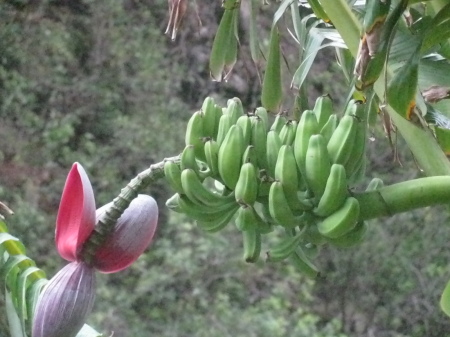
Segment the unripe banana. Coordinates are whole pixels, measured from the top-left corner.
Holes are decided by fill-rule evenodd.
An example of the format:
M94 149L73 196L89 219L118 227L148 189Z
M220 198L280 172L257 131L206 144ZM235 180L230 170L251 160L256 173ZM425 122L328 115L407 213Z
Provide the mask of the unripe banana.
M228 100L227 103L226 114L230 115L231 117L232 124L236 124L237 120L244 114L244 110L240 99L236 97L233 98Z
M215 125L219 122L219 117L217 117L217 111L218 111L215 107L215 103L213 97L206 97L203 102L201 110L203 114L203 133L205 137L214 138L216 137L216 133L219 125Z
M232 125L219 149L218 162L218 167L220 176L223 182L230 190L234 190L239 177L241 164L242 164L242 156L245 150L242 129L236 125Z
M267 168L268 174L272 177L274 177L277 160L279 151L282 145L281 140L278 133L274 130L270 130L267 134L266 151L267 164Z
M267 252L267 261L274 262L280 261L285 259L289 257L293 253L294 253L296 249L299 245L303 235L302 232L300 232L294 236L288 236L279 241L274 247Z
M200 160L205 161L204 148L204 139L205 135L203 130L203 115L201 111L196 111L191 117L188 122L185 137L185 141L186 145L191 145L194 147L195 157Z
M330 238L336 238L341 236L347 233L353 229L357 225L360 210L359 203L357 199L353 197L348 197L342 207L319 223L318 223L317 227L320 233L324 236Z
M305 170L306 154L308 149L309 141L312 135L319 133L320 129L319 129L316 117L312 110L305 110L302 115L298 124L295 138L294 143L294 153L297 164L297 166L303 177L305 176Z
M258 193L258 189L259 185L257 173L255 166L251 162L247 162L242 165L240 171L238 180L236 184L235 191L235 197L237 202L241 204L249 205L253 205L255 203Z
M242 129L243 130L244 142L246 146L250 144L252 131L252 123L250 117L247 115L243 115L239 117L236 123L236 125L239 125Z
M236 204L227 212L225 212L218 217L216 217L216 219L212 221L203 221L197 220L196 222L199 227L203 230L207 232L213 233L221 230L231 221L235 214L239 206Z
M188 168L193 170L197 173L199 172L199 168L198 164L196 160L195 150L193 145L187 145L181 154L180 159L180 165L181 171Z
M325 95L317 98L313 110L316 116L320 130L326 124L330 117L333 113L333 110L332 101L329 95Z
M231 116L227 114L224 114L220 117L218 129L217 138L216 140L219 146L221 145L225 138L228 132L232 125L233 125Z
M330 158L325 141L322 135L317 134L311 136L307 150L305 166L305 178L308 186L314 196L316 202L318 203L324 192L328 178L330 174L331 166Z
M331 244L339 248L346 248L354 246L362 242L367 231L368 227L367 223L363 221L359 221L353 229L347 233L337 238L331 239L333 238L327 238L327 241Z
M330 174L327 180L325 189L323 194L317 206L313 211L316 215L320 216L325 217L330 215L340 208L344 203L348 195L348 186L345 169L343 165L337 164L333 164L331 167Z
M321 127L320 133L325 139L328 145L328 143L332 135L335 131L339 123L338 115L332 114L329 118L328 120L322 128Z
M304 244L301 244L301 247L306 257L310 259L313 259L317 257L320 251L319 246L312 243L308 243Z
M256 168L257 166L257 159L255 147L252 145L248 145L243 155L242 162L245 163L252 163Z
M297 248L294 253L289 256L289 260L292 265L299 271L306 276L310 278L317 278L320 274L320 273L318 269L309 259L304 252L300 247L297 247Z
M262 119L265 125L265 129L268 130L268 125L269 123L268 118L268 114L267 110L263 107L259 107L255 109L254 115L255 115Z
M305 241L313 244L319 246L323 245L327 242L327 238L322 235L318 230L317 226L315 223L311 223L306 226L304 235Z
M357 160L358 165L355 169L355 170L350 176L348 180L349 180L349 184L356 184L364 180L366 172L367 160L365 153L363 153L361 157Z
M261 249L261 235L259 231L255 229L250 229L252 230L242 231L243 239L243 252L244 250L243 257L244 261L248 263L254 263L258 261L260 255Z
M289 120L282 128L279 133L282 144L287 145L292 145L295 138L296 132L297 123L295 121Z
M279 135L281 130L288 120L287 119L283 114L280 113L276 115L273 123L270 128L270 131L275 131Z
M184 193L181 182L181 170L179 166L173 161L169 160L164 163L164 172L166 179L168 182L170 187L176 192L182 194Z
M252 119L252 135L251 144L255 146L255 149L257 156L258 167L261 169L266 169L267 167L266 149L267 137L267 130L265 125L264 120L255 115Z
M368 111L365 109L366 105L362 104L354 104L355 107L352 112L356 120L356 129L355 133L354 144L352 148L352 152L346 166L347 173L349 180L356 182L353 177L358 169L359 168L364 171L362 173L363 176L365 172L365 168L361 166L366 159L365 153L366 149L367 129L368 128L367 121L367 115Z
M189 169L184 169L181 174L181 181L184 192L190 200L198 205L206 205L210 207L219 207L225 204L235 203L234 199L234 195L232 192L230 195L224 196L214 192L205 186L201 181L198 175L193 170Z
M373 191L381 188L384 186L384 182L379 178L375 177L369 183L366 189L366 192Z
M276 181L272 183L269 193L268 203L269 207L270 216L280 225L286 228L293 228L298 225L295 217L292 211L289 206L287 199L284 192L283 186L280 181Z
M257 229L259 224L258 221L256 212L253 207L254 206L245 205L241 205L238 210L237 212L237 216L235 220L235 224L238 229L238 230L242 231L253 230Z
M194 220L210 222L222 217L224 213L228 213L231 209L236 208L236 204L234 203L223 204L218 207L213 208L204 204L200 205L197 203L195 203L185 195L181 195L177 193L170 198L166 201L166 206L171 210L178 213L184 214L190 218Z
M214 178L219 176L218 165L218 160L219 146L218 144L215 140L211 139L207 141L206 142L204 148L206 162Z
M288 204L291 210L295 213L300 211L309 210L312 208L312 205L308 204L302 200L302 201L298 198L297 191L299 184L299 176L292 146L288 145L283 145L280 149L278 155L277 161L275 169L275 179L281 182Z
M354 145L355 141L356 132L357 126L357 120L352 116L348 115L344 115L340 121L335 131L332 135L329 141L327 146L328 152L333 163L345 165L347 171L347 163L350 158L352 154L352 149Z
M216 104L214 105L215 111L216 121L215 125L215 129L213 139L217 140L218 133L220 120L223 114L222 112L222 108L220 105Z

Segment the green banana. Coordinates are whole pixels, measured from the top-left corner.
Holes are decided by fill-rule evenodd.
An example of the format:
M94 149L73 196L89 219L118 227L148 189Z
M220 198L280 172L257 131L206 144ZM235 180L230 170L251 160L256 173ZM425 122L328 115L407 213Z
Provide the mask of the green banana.
M315 223L311 223L306 225L304 236L306 242L311 243L318 246L324 245L327 241L327 238L322 235L318 230L317 226Z
M234 196L234 192L226 196L214 192L205 186L201 181L199 177L194 170L190 169L184 169L181 174L181 181L184 192L190 200L198 205L206 205L209 207L219 207L224 204L235 203Z
M260 255L261 249L261 234L258 230L254 229L250 229L242 232L243 240L243 252L244 250L243 257L244 261L248 263L254 263L258 261Z
M316 116L317 121L320 129L326 124L330 117L333 113L333 109L331 97L327 94L328 95L319 96L316 100L313 110Z
M312 259L316 258L319 254L319 246L312 243L305 243L307 244L302 244L301 247L304 253L307 258Z
M192 169L197 173L200 171L199 166L197 162L195 153L195 149L193 145L187 145L181 154L180 159L180 166L181 170L188 169L186 168Z
M173 211L184 214L193 220L211 222L217 219L222 217L225 213L228 214L231 210L236 208L236 204L234 203L223 204L218 207L213 208L209 206L205 205L200 205L195 203L185 195L181 195L177 193L170 198L166 201L166 206Z
M255 230L258 227L259 223L256 212L253 207L254 206L246 205L241 205L238 210L237 212L237 216L235 220L235 224L239 231Z
M258 193L258 189L259 185L257 171L255 166L251 162L247 162L242 165L240 171L238 180L236 184L235 191L235 199L239 204L252 205L255 203Z
M252 127L252 123L250 117L247 115L243 115L238 118L236 125L240 126L242 128L243 132L245 146L249 145L251 141Z
M232 125L219 149L218 160L218 167L220 176L223 182L230 190L234 190L239 177L241 164L242 164L242 157L245 150L244 144L243 133L241 127L237 125Z
M195 157L202 161L205 161L204 150L204 141L205 135L203 129L203 115L201 111L196 111L191 117L188 122L185 137L185 141L186 145L190 145L194 146Z
M352 148L350 157L346 166L347 174L349 179L353 179L353 177L360 166L364 164L361 162L366 160L365 151L366 153L366 149L367 127L368 129L367 120L367 115L368 111L363 104L354 104L355 108L352 112L355 117L356 121L356 128L354 140L354 144ZM368 105L367 108L371 108ZM365 171L365 168L362 169Z
M288 121L286 117L281 113L280 113L276 115L273 123L270 128L270 131L274 131L278 134L280 134L280 132L283 127L287 122Z
M353 229L347 233L337 238L331 239L333 238L327 238L327 241L331 244L339 248L346 248L354 246L362 242L367 231L368 227L367 223L364 221L359 221Z
M211 139L207 141L206 140L204 147L206 163L210 170L214 178L219 176L218 165L218 158L219 146L218 144L215 140Z
M237 120L243 115L244 115L244 111L241 100L239 98L235 97L233 98L228 100L227 103L226 114L230 115L232 123L232 124L236 124Z
M266 151L267 168L268 174L272 177L274 177L277 160L279 151L282 145L281 140L278 133L274 130L270 130L267 134Z
M355 117L348 115L344 115L340 121L335 131L332 135L327 145L328 152L330 156L333 163L345 165L347 171L347 163L351 157L353 148L355 141L356 132L357 126L357 121Z
M265 127L266 130L268 130L268 114L267 110L263 107L259 107L255 109L254 115L257 116L263 120Z
M253 145L248 145L243 155L242 162L245 163L252 163L256 168L257 166L257 160L255 148Z
M294 228L297 224L297 220L289 206L282 184L278 181L274 181L271 186L269 192L268 204L270 216L280 225L286 228Z
M267 257L267 261L274 262L281 261L289 257L293 253L294 253L296 249L299 245L301 240L302 240L303 234L301 231L294 236L288 236L279 241L277 244L266 253Z
M231 116L227 114L222 114L219 121L217 136L216 140L219 146L221 145L225 138L228 132L232 125L233 125Z
M309 140L313 134L318 134L320 130L318 126L317 120L315 114L312 110L305 110L301 116L299 123L297 127L296 134L294 142L294 153L298 168L302 175L305 176L305 169L306 155L308 148Z
M318 223L317 227L319 232L324 236L328 238L336 238L341 236L351 231L357 224L360 210L359 203L357 199L353 197L348 197L342 206L337 211L330 215L320 222Z
M212 233L222 230L232 219L236 213L237 210L239 206L236 204L227 212L225 212L211 221L203 221L197 220L196 222L199 227L203 230Z
M281 182L289 207L294 213L301 211L312 209L312 205L298 198L297 191L299 184L299 176L292 146L288 145L282 145L279 151L275 169L275 179Z
M263 119L257 116L252 116L252 132L251 143L255 148L257 159L258 167L261 169L266 169L267 167L266 149L267 137L267 130Z
M296 121L290 120L288 120L286 124L281 128L280 133L279 133L282 144L287 145L292 145L295 138L297 124Z
M218 111L215 107L215 103L213 97L206 97L203 102L201 109L203 116L203 132L204 136L212 139L216 137L217 128L216 124L217 124L220 117L216 116Z
M332 135L336 129L339 123L339 119L337 115L336 114L332 114L329 118L328 120L322 128L321 127L320 133L325 139L328 145L328 143Z
M384 182L379 178L375 177L369 183L366 189L366 192L373 191L381 188L384 186Z
M324 192L331 169L331 163L325 140L321 134L311 135L307 151L305 166L305 178L308 186L314 196L316 202L318 203Z
M292 265L299 271L306 276L310 278L317 278L320 274L319 270L318 269L309 259L301 248L302 247L297 247L295 251L289 256L289 260Z
M348 187L345 169L343 165L337 164L333 164L331 167L330 174L327 180L324 192L317 206L313 211L316 215L323 217L329 216L341 207L345 201L348 196Z
M184 192L181 182L181 170L179 166L173 161L169 160L164 162L164 171L165 177L168 182L170 187L176 192L181 194L185 193Z

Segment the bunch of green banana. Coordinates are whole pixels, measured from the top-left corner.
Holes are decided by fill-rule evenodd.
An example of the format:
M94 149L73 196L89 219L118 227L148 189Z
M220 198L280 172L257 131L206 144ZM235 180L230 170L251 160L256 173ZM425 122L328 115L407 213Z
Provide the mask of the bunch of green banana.
M218 231L234 220L237 229L242 232L244 253L243 257L246 262L255 262L260 258L262 236L272 233L275 226L283 229L287 235L267 251L267 260L275 262L288 259L300 270L313 278L320 273L310 260L318 251L318 246L328 243L338 247L348 247L361 241L366 229L366 224L359 221L359 202L350 194L349 185L365 172L365 147L367 128L367 114L365 105L350 100L341 119L333 111L332 102L329 96L322 96L317 99L313 110L305 110L298 121L288 119L285 114L277 114L269 128L269 117L266 110L260 107L252 112L246 113L239 98L228 99L226 107L219 107L210 96L204 100L201 110L194 113L188 123L186 133L186 146L181 155L179 163L172 160L165 163L164 172L169 184L176 193L166 202L169 208L195 219L200 228L210 232Z

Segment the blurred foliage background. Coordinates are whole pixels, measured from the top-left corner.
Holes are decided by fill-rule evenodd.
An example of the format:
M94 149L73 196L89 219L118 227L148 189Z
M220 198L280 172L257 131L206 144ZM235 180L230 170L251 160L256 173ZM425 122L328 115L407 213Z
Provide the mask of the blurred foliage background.
M128 181L151 164L179 153L183 147L186 121L208 94L224 104L228 98L239 96L249 110L259 105L260 81L245 41L241 41L240 57L229 82L216 84L209 79L208 57L214 33L221 15L220 0L206 6L192 1L176 42L163 35L168 17L166 0L124 0L109 2L86 0L5 0L0 3L0 199L16 212L8 220L11 232L25 242L29 254L50 277L64 264L53 246L55 218L66 174L74 160L82 163L91 178L99 206L110 201ZM438 308L438 299L447 280L450 262L448 208L436 207L371 222L365 243L348 250L324 248L318 258L324 277L314 281L304 278L287 264L245 264L241 258L241 236L232 226L216 235L202 233L190 220L167 212L163 204L171 193L162 181L147 192L156 197L161 208L161 217L157 236L149 251L127 270L114 275L99 275L96 305L88 323L107 336L113 331L115 336L259 336L358 337L450 336L450 322ZM366 181L377 175L389 183L415 178L420 174L408 149L400 138L394 143L400 157L398 162L379 122L380 127L373 130L369 148L370 162ZM325 49L314 66L309 82L310 105L319 94L330 93L338 107L346 95L344 79L337 71L332 52ZM266 44L273 10L260 19L262 42ZM287 38L282 48L288 63L295 58L295 48ZM0 336L7 336L4 323L0 318ZM290 69L286 67L286 86L290 80ZM242 16L249 15L243 6Z

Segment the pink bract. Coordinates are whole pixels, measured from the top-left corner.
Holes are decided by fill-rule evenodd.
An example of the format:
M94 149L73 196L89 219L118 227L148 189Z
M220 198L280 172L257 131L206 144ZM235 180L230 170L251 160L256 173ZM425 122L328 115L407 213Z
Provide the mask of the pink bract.
M95 213L96 209L94 195L92 187L88 177L82 166L78 163L74 163L68 175L64 188L59 208L56 224L56 244L59 254L65 259L69 261L76 261L78 258L78 254L84 243L91 233L95 225L96 219Z
M118 220L112 233L102 245L97 249L93 263L94 267L101 272L106 273L112 273L117 272L126 268L134 262L144 251L148 247L152 240L157 226L158 216L158 209L156 201L151 197L147 195L140 195L133 200ZM97 210L97 219L112 206L112 202Z

